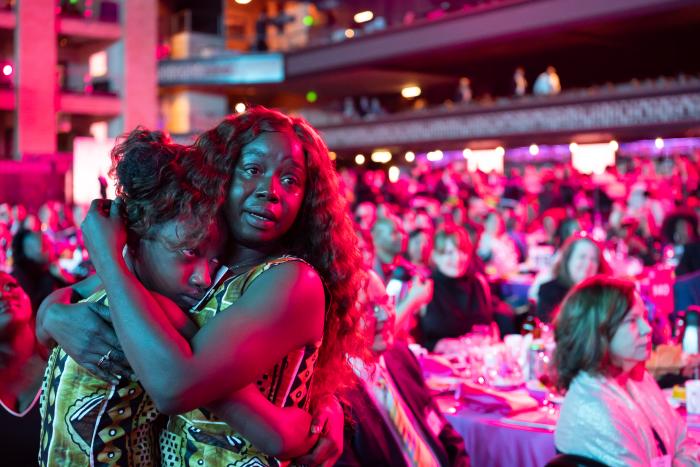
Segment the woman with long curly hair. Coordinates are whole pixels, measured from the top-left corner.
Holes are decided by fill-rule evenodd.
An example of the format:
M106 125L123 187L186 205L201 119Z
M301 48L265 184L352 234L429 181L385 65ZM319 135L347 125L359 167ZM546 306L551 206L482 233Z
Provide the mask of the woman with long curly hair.
M555 310L569 290L587 278L599 274L611 274L611 269L604 257L602 246L586 232L579 232L569 237L562 245L559 256L552 268L553 279L541 284L537 296L536 316L544 322L551 322Z
M276 405L307 407L325 395L334 393L351 379L347 356L357 355L365 346L357 327L360 312L355 306L355 296L360 284L360 260L356 240L325 144L305 121L260 107L228 119L200 137L196 143L212 173L211 181L225 196L223 211L232 239L226 272L191 317L201 329L188 341L175 331L166 317L172 302L154 300L125 264L121 252L127 237L115 204L107 216L96 201L83 224L86 244L107 292L113 324L126 355L137 376L161 412L173 414L161 438L162 459L189 465L199 461L241 464L252 459L264 464L275 463L202 408L253 382Z

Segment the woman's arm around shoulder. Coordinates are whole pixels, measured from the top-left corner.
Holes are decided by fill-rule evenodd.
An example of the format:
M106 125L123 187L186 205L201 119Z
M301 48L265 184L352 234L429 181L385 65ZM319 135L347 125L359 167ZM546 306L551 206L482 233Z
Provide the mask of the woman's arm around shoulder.
M183 412L216 401L252 382L262 370L271 367L292 350L316 342L322 338L325 306L324 290L318 273L310 266L299 261L290 261L269 269L258 276L239 299L227 309L220 312L200 329L190 343L176 332L162 307L124 267L105 276L105 283L112 308L113 322L127 357L140 380L161 411L168 413Z

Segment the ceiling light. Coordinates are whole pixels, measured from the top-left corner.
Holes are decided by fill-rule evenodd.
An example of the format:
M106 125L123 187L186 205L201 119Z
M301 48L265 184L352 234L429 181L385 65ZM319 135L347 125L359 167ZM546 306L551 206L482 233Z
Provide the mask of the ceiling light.
M394 182L398 181L400 175L400 171L398 167L396 166L391 166L388 171L388 178L391 183L396 183Z
M358 13L354 15L354 21L357 23L364 23L372 20L374 16L372 11L366 10L368 11L363 11Z
M421 93L421 88L418 86L406 86L408 87L404 87L401 91L401 95L405 98L413 98L419 96Z
M392 158L392 154L388 151L384 150L375 150L371 155L371 159L373 162L380 163L385 163L389 162Z

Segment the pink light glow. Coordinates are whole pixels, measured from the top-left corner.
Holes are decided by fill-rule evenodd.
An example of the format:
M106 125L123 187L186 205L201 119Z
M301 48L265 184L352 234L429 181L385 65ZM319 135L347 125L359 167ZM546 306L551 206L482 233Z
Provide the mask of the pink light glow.
M7 64L3 66L2 71L3 75L6 76L10 76L13 72L13 68L11 65Z

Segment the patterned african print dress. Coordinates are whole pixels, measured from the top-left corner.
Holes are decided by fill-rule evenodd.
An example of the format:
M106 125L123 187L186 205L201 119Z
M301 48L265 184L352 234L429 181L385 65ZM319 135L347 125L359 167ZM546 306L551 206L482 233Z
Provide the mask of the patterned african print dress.
M170 417L166 429L162 431L160 440L161 450L161 461L163 466L272 466L279 465L279 461L259 450L227 425L205 409L197 409L190 412ZM318 356L320 341L314 345L297 349L291 352L261 376L257 383L258 388L274 404L284 407L295 406L307 410L309 403L308 395L312 379L313 369ZM286 256L258 265L246 273L236 275L224 275L213 296L201 310L192 313L192 317L198 326L202 327L208 320L237 301L253 281L263 272L273 267L291 261L304 261L298 258Z
M57 347L52 350L44 377L40 402L41 424L39 466L83 466L92 465L147 466L156 465L159 461L158 436L168 418L158 413L153 402L138 382L123 380L117 386L99 379L66 354L62 348ZM106 292L100 291L83 301L107 305Z

